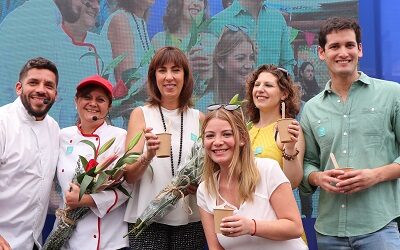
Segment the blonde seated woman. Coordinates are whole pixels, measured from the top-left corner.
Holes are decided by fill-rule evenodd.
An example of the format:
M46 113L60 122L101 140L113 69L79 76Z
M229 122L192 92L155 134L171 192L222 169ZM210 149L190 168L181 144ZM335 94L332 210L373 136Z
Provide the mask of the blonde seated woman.
M237 111L240 106L236 105L213 105L214 110L207 114L201 131L206 154L204 165L203 181L197 191L197 202L200 209L201 218L209 249L283 249L287 250L294 249L307 249L306 245L300 237L303 232L302 222L292 191L290 183L275 160L264 158L255 159L254 155L251 149L249 135L241 113ZM228 206L234 209L233 216L225 217L220 225L221 234L215 232L214 225L214 207Z

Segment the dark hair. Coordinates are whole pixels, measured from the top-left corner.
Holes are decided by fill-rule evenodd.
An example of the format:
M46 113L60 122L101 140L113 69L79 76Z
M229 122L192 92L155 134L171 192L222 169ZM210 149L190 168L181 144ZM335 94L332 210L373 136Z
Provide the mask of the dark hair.
M287 117L294 118L299 113L300 107L300 91L299 87L294 84L290 76L285 73L274 65L262 65L251 74L246 83L247 114L250 120L254 123L259 122L260 116L260 112L254 103L253 96L252 94L255 82L259 76L262 72L266 72L270 73L275 76L278 80L277 82L280 90L287 94L287 98L284 100L286 109L285 112L287 115Z
M230 6L231 4L232 6L233 0L222 0L222 4L224 9Z
M111 107L112 101L112 97L107 90L103 87L99 85L91 84L89 84L85 86L80 88L76 91L75 97L78 98L87 96L91 92L96 89L103 89L104 91L104 92L109 100L109 107Z
M181 18L183 14L183 7L184 1L188 1L186 0L169 0L166 8L166 12L163 18L164 28L167 31L171 33L177 32L180 27L181 19ZM204 2L204 12L203 21L209 18L208 15L208 0L203 0Z
M46 69L52 72L56 77L56 86L58 86L58 79L59 81L58 71L56 66L54 63L47 59L42 57L37 57L29 60L28 60L22 68L19 74L19 81L22 81L26 76L28 71L32 69Z
M117 9L120 8L131 14L135 12L134 9L135 11L136 6L134 6L134 2L136 1L128 0L114 0L116 1L116 5ZM144 14L144 19L146 19L148 18L149 10L150 9L147 9Z
M361 44L361 29L356 20L352 19L353 18L339 17L331 17L324 22L320 28L318 42L319 40L319 46L324 50L325 50L325 46L327 42L326 37L327 35L332 33L335 32L349 29L354 31L356 36L356 40L357 44Z
M170 46L166 46L158 50L153 57L150 63L148 71L147 85L148 103L151 105L161 105L161 94L158 88L156 80L156 70L166 64L171 62L178 66L183 68L184 72L184 82L179 98L179 109L182 111L186 110L186 108L194 106L191 99L194 86L193 76L190 69L188 60L183 52L179 49L175 47Z

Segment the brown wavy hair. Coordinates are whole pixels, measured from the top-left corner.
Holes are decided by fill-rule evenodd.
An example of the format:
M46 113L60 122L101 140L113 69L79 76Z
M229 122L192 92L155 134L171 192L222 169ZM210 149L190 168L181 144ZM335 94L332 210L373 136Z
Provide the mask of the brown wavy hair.
M194 82L192 74L187 57L185 55L181 50L175 47L170 46L166 46L158 50L153 57L150 63L148 71L147 85L148 103L155 106L161 105L161 93L158 88L156 78L156 70L166 64L171 62L178 66L183 68L184 72L184 82L179 98L179 110L184 111L189 107L193 107L192 94L194 86Z
M259 76L262 72L266 72L270 73L275 76L278 80L277 82L280 90L284 93L287 94L287 98L284 100L285 104L285 113L287 117L294 118L296 117L300 110L300 100L301 94L300 89L293 81L289 74L287 74L274 65L268 64L261 66L252 73L249 77L246 83L247 114L250 120L254 123L258 123L260 118L260 113L259 109L255 106L252 93L253 91L254 85Z

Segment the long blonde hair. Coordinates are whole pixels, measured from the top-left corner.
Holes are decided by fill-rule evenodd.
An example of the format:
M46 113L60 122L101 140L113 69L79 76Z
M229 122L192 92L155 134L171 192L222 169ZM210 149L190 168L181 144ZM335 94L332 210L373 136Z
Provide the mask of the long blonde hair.
M233 178L237 178L239 185L239 197L241 202L248 201L248 200L252 201L256 186L260 178L260 175L255 163L254 156L251 147L250 138L244 121L243 120L240 112L236 110L232 111L228 111L223 108L209 112L206 116L201 131L202 135L204 135L205 130L209 121L214 118L227 121L232 128L235 144L233 157L229 166L229 181ZM203 176L207 190L211 195L216 197L218 188L213 175L220 169L219 165L213 161L209 155L205 153Z

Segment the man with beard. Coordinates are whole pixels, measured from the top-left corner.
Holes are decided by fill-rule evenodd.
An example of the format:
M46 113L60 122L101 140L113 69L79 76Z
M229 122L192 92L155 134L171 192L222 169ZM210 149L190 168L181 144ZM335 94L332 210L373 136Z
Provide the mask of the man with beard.
M95 56L82 56L94 52L100 55L106 66L111 62L111 49L108 41L97 34L88 31L96 25L95 19L99 11L99 0L32 0L26 2L8 15L0 25L0 58L13 58L0 64L0 90L4 95L0 102L0 106L14 100L13 87L4 83L15 81L16 69L29 58L42 56L56 63L60 74L60 83L59 96L50 113L59 123L61 127L72 126L76 121L76 113L74 101L75 85L81 79L89 75L101 73L101 63L99 58Z
M19 79L15 87L18 98L12 103L0 107L0 202L1 206L0 213L0 249L5 250L12 249L27 250L38 249L40 245L40 237L46 217L52 183L57 163L58 149L59 126L55 120L47 114L54 102L57 95L58 71L54 63L44 58L39 57L30 60L24 65L19 74Z

